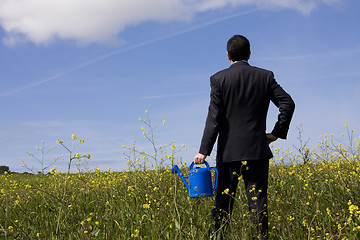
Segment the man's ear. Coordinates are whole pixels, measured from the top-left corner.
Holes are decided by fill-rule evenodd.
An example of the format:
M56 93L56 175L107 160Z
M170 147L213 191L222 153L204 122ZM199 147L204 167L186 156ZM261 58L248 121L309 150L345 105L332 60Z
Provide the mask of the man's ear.
M229 60L231 61L231 59L229 55L228 51L226 52L228 59Z
M248 59L250 59L251 54L251 50L249 53Z

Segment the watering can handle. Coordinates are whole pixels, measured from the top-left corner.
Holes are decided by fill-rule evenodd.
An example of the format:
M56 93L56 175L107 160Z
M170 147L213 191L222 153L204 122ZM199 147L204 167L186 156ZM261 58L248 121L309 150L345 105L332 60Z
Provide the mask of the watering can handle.
M209 170L210 170L209 163L208 165L207 161L204 161L204 163ZM195 163L193 162L192 162L189 168L190 171L193 167Z
M211 167L210 170L214 170L215 172L215 179L214 186L212 190L213 191L215 191L217 187L218 177L218 171L216 167Z

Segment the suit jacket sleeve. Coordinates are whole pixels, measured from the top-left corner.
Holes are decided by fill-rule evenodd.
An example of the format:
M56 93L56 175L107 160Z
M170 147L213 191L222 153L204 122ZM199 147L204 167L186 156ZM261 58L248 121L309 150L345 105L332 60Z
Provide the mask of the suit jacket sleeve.
M224 115L224 108L221 87L218 81L212 76L210 79L211 92L210 97L210 103L209 108L202 139L200 148L199 153L206 155L210 155L217 138L221 124L221 120Z
M276 81L274 78L273 73L270 81L271 85L271 95L270 100L279 108L279 112L278 119L271 133L275 136L284 139L286 139L291 119L295 108L295 104L289 94L285 92L282 88Z

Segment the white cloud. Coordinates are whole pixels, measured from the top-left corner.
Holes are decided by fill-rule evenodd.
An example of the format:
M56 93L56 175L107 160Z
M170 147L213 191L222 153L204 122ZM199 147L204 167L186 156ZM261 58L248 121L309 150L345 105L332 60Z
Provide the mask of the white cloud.
M117 40L119 34L127 27L139 24L148 21L162 22L177 21L189 21L199 12L204 12L210 10L214 10L228 6L251 5L274 9L290 8L295 9L304 14L310 13L318 4L323 3L329 4L340 0L150 0L104 0L104 1L92 0L0 0L0 25L5 30L6 36L3 40L6 44L14 44L20 41L29 41L39 44L45 44L57 38L69 40L74 40L79 43L100 42L112 42Z

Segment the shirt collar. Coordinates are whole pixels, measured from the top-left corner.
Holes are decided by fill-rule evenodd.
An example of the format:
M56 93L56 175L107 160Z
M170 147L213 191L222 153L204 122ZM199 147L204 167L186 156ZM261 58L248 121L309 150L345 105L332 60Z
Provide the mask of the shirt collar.
M246 60L241 60L239 61L235 61L234 64L241 61L247 63L249 62Z

